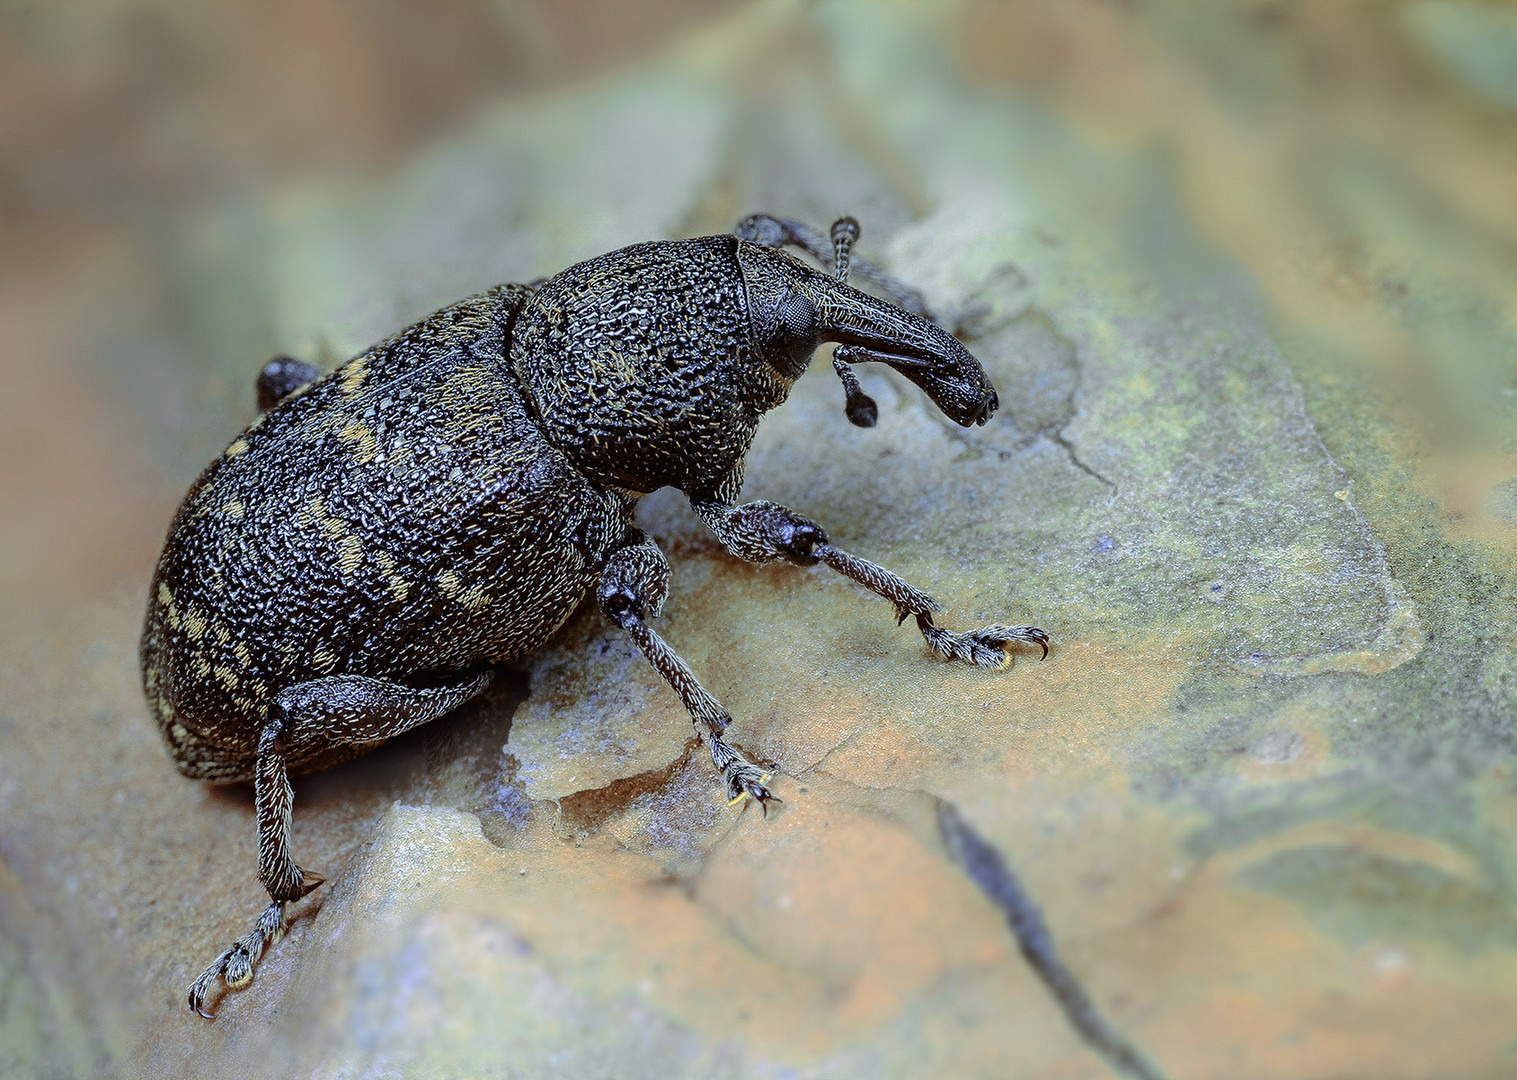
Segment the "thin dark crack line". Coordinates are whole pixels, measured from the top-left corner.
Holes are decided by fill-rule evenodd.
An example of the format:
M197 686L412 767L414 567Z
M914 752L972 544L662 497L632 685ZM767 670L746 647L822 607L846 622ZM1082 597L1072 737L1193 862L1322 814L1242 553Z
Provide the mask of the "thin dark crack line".
M1063 433L1067 423L1051 436L1051 440L1063 449L1070 462L1078 469L1104 485L1112 492L1116 492L1116 485L1102 474L1083 462L1074 446Z
M856 742L862 732L862 728L851 733L843 740L829 749L819 758L814 762L802 768L793 774L796 780L801 780L814 771L826 771L822 768L830 758L830 757Z
M1078 416L1077 399L1084 380L1084 370L1076 344L1055 327L1053 332L1063 338L1070 348L1073 356L1074 384L1070 389L1065 402L1066 417L1052 436L1053 441L1063 449L1071 462L1079 469L1106 486L1114 493L1117 489L1115 484L1082 460L1073 444L1064 433Z
M936 804L938 824L947 850L969 878L1003 911L1024 957L1043 981L1073 1028L1118 1074L1138 1080L1163 1080L1165 1074L1154 1065L1102 1014L1073 972L1063 962L1040 910L1000 854L990 843L975 833L951 803L938 799Z

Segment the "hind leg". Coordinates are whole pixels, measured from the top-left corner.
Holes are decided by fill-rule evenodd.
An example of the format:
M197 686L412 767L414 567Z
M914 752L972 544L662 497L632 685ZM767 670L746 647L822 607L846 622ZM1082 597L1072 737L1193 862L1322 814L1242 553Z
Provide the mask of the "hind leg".
M300 762L304 751L316 746L359 746L389 739L447 712L480 693L490 681L490 671L463 675L439 687L418 689L391 682L357 676L335 676L299 684L280 693L269 710L269 718L260 735L254 770L255 809L258 832L258 877L272 899L248 933L231 944L188 988L188 1007L208 1019L213 1017L205 1008L208 995L218 979L234 990L248 984L268 945L280 939L285 931L284 906L314 890L325 879L297 865L290 851L293 790L289 781L289 765Z

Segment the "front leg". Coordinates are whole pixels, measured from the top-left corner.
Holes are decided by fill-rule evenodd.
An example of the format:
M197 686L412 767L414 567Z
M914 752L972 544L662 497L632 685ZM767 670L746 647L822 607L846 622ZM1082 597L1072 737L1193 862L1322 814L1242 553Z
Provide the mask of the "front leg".
M749 562L784 561L803 567L822 562L888 600L895 606L898 625L911 615L933 652L945 658L993 668L1004 667L1010 660L1009 646L1018 641L1040 646L1046 658L1049 640L1047 634L1037 627L993 625L965 633L956 633L933 625L933 614L942 608L933 598L883 567L850 554L832 545L820 525L780 505L762 500L734 506L714 499L692 499L692 507L729 552Z

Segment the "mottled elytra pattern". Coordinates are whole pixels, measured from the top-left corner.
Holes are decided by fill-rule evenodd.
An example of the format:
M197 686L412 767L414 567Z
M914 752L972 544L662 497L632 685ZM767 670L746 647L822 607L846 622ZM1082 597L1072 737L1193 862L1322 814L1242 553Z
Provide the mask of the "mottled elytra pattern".
M598 580L603 561L626 527L628 500L589 482L527 417L515 378L501 360L511 318L524 293L508 289L477 296L438 313L285 400L230 445L196 482L172 526L152 589L142 651L148 694L181 772L201 779L251 779L258 732L275 697L287 688L339 674L408 682L420 673L453 671L521 655L545 640ZM320 767L375 740L310 724L288 735L285 754L292 767Z
M986 423L997 401L981 367L957 341L925 318L846 285L855 225L848 218L834 229L836 277L820 273L770 247L812 234L761 216L745 220L745 234L635 245L571 267L537 287L504 285L441 310L326 375L290 357L269 362L256 381L262 415L197 479L171 525L150 591L141 649L144 690L177 767L192 779L253 782L259 841L258 875L272 900L253 925L190 985L189 1005L203 1014L213 986L247 984L266 948L283 934L286 905L322 883L290 853L291 772L328 767L457 707L488 685L492 665L518 659L545 641L586 595L631 636L684 703L733 801L775 802L765 774L724 737L732 717L651 626L669 592L669 564L652 540L629 524L638 496L666 485L680 488L729 553L752 562L824 563L893 602L900 620L910 615L936 654L982 666L1001 666L1014 642L1048 643L1037 628L994 626L962 635L934 626L935 601L890 572L831 546L821 525L775 503L733 504L759 418L783 400L821 341L843 342L850 351L834 361L859 420L849 361L883 361L908 375L953 421ZM910 292L877 274L893 296Z

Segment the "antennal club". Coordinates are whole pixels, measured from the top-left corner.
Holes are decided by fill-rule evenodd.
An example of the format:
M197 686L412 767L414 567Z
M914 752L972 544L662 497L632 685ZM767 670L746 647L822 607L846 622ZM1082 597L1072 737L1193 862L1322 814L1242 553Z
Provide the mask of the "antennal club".
M865 428L876 426L878 418L878 408L876 402L863 391L847 359L851 351L848 345L838 345L834 352L832 361L835 371L844 387L846 396L845 411L847 418L853 425Z
M846 216L836 220L831 229L831 238L833 246L833 261L838 282L846 285L849 273L851 250L859 235L860 230L857 220L850 216Z

